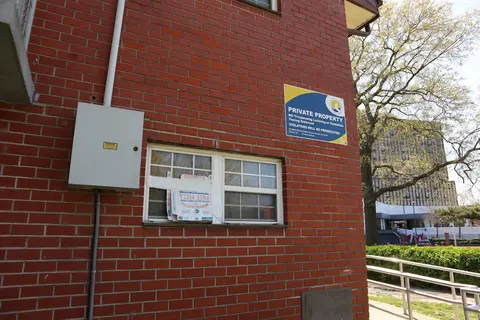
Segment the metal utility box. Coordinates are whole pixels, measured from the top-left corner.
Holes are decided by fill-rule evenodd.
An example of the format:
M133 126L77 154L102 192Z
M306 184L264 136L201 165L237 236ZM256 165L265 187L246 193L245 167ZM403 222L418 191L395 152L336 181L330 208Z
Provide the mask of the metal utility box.
M139 188L144 113L141 112L84 103L78 103L69 178L69 186L86 189L109 189L130 190Z
M302 320L353 320L352 303L352 288L334 288L332 289L321 290L306 292L302 292Z

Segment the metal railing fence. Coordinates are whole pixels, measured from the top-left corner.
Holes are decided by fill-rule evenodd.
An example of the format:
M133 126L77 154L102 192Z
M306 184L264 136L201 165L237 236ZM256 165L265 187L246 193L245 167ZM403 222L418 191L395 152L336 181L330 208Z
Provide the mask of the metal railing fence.
M367 265L367 270L370 271L393 276L398 276L400 279L400 286L385 283L369 279L368 282L380 286L402 292L402 303L404 313L412 320L413 318L411 294L415 294L427 297L433 299L453 304L454 308L455 320L460 320L458 305L462 305L466 320L469 320L468 316L468 312L474 312L478 314L478 319L480 320L480 290L477 286L459 283L455 283L455 275L464 275L474 277L480 279L480 273L473 272L421 263L405 260L395 258L367 255L367 259L385 261L398 264L399 270ZM428 293L420 290L412 289L410 280L415 280L434 284L450 288L452 295L451 299ZM435 270L444 271L449 273L449 281L405 272L403 270L405 265L420 267ZM474 305L468 305L467 294L473 295L475 301ZM461 300L458 300L457 289L460 289Z

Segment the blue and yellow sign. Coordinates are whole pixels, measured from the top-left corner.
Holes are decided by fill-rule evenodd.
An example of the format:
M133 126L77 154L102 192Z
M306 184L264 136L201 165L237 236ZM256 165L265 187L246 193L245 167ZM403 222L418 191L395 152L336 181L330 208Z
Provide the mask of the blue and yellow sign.
M289 136L346 145L347 141L346 123L344 101L340 98L289 85L284 85L285 103L286 135Z

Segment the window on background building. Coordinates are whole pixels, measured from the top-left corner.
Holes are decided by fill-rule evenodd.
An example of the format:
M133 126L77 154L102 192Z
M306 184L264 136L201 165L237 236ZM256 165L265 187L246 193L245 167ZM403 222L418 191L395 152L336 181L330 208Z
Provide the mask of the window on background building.
M149 146L147 156L145 195L144 222L174 222L180 220L195 222L192 218L196 211L200 219L217 224L227 223L274 224L283 224L283 207L281 175L281 162L278 160L224 153L220 152L161 146ZM180 210L181 205L186 206L186 210Z
M278 11L278 0L243 0L243 1L257 5L271 10Z

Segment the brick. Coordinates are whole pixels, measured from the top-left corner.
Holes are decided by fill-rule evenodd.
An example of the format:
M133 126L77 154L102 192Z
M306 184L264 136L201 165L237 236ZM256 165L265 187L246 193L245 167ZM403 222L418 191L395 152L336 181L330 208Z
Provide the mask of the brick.
M38 308L45 309L49 309L62 308L69 307L70 303L70 298L68 297L53 297L51 298L42 298L38 300Z
M5 166L3 172L4 176L23 177L34 177L35 175L36 169L34 168L17 167L11 166Z
M18 314L18 320L40 319L48 319L52 318L53 312L52 310L40 310L42 311L37 311L23 312Z
M36 299L23 299L19 300L13 300L3 301L2 304L2 312L8 313L9 312L15 312L32 309L35 309L36 305Z
M5 237L3 238L2 239L2 244L3 248L14 247L24 247L26 246L27 238L25 237Z
M70 282L70 273L60 273L54 272L56 273L43 273L39 274L39 278L38 279L39 284L49 284L66 283Z
M138 270L134 272L132 272L130 276L131 280L143 280L154 279L155 277L155 271L153 270Z
M169 303L166 301L157 301L155 302L144 302L144 311L146 312L163 311L168 309L169 307Z
M19 298L20 294L20 288L10 287L12 288L0 288L0 295L2 298L3 299L14 299Z
M133 304L125 304L117 305L115 309L117 315L118 314L126 314L137 313L141 312L142 308L142 304L140 303L137 303Z
M41 225L35 225L21 224L17 224L12 226L12 234L17 235L43 235L45 232L45 226Z
M144 261L142 260L119 260L117 263L117 267L119 270L126 269L142 269Z
M81 307L79 308L55 309L54 313L54 320L61 319L79 318L83 318L85 315L85 308Z
M146 281L142 282L142 289L143 291L154 290L159 290L166 289L167 287L167 281L165 280L156 280L154 281Z
M81 284L72 284L68 285L57 285L54 287L55 293L56 296L67 295L67 296L79 294L84 294L85 292L85 285Z
M188 309L193 307L193 300L189 300L184 299L180 300L177 300L169 301L169 309L172 310L184 309Z
M41 126L37 125L28 124L12 122L11 124L10 122L10 131L12 132L16 132L32 134L36 134L36 135L40 134L41 128Z
M57 237L36 237L30 236L28 239L28 247L42 248L53 247L59 247L60 239Z
M3 282L3 286L16 286L31 285L35 285L37 282L37 274L17 274L15 275L4 275Z
M27 272L41 272L52 271L56 271L56 262L52 261L30 261L25 263L25 266L24 271Z
M40 250L36 249L9 249L7 252L7 260L32 260L39 259L40 255Z
M17 181L17 188L21 188L38 189L47 189L49 181L48 180L32 179L22 178L18 178Z

